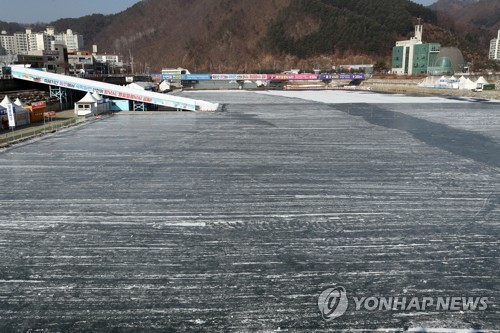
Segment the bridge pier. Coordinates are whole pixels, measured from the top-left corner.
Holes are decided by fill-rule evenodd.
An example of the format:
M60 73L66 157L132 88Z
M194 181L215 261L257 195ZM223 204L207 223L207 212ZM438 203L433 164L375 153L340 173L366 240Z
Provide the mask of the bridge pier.
M133 104L133 111L146 111L146 104L144 102L140 102L134 101Z
M59 102L59 110L62 112L63 108L67 108L71 105L72 107L74 103L74 95L75 95L74 91L69 89L57 86L52 86L52 84L49 88L50 93L50 97L54 97L58 98Z

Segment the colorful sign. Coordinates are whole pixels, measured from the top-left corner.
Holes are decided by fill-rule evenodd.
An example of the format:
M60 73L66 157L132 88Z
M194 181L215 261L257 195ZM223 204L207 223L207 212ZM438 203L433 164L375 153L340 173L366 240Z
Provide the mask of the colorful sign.
M182 74L184 75L176 74L155 74L151 75L152 81L160 81L164 80L173 81L180 81L184 80L199 81L211 80L220 81L232 81L255 80L287 81L302 80L350 80L359 79L364 80L366 76L362 73L356 74L318 74L307 73L303 74Z
M32 109L38 108L42 108L46 107L46 102L44 101L40 101L38 102L33 102L31 105Z
M238 80L238 75L236 74L212 74L212 80Z
M316 74L270 74L269 77L270 80L316 80L318 79L318 75Z
M161 74L162 80L177 81L181 81L183 75L179 74Z
M162 75L160 74L152 74L151 77L153 81L157 82L162 81Z
M359 79L364 80L366 76L362 73L354 74L339 74L335 73L333 74L321 74L318 76L319 80L350 80Z
M182 80L189 80L200 81L211 80L211 75L209 74L184 74L186 75L182 75Z

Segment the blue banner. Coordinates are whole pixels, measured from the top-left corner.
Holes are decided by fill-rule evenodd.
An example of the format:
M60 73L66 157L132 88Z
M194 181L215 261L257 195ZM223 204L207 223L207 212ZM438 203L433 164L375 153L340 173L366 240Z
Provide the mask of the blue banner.
M182 75L182 80L194 80L198 81L211 80L212 78L213 77L209 74L184 74L186 75Z

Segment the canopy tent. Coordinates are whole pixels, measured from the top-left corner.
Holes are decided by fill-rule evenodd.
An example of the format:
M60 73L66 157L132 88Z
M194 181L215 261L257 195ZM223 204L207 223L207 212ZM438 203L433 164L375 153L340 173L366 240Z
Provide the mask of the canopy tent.
M489 84L488 81L487 82L483 76L481 76L476 82L476 84Z
M97 112L97 101L95 97L89 92L87 92L87 93L80 101L76 102L75 103L75 113L79 116L84 116L90 114L96 114Z
M477 85L477 84L468 78L464 81L461 80L459 84L459 89L464 90L471 90L476 89Z
M477 84L471 80L469 79L468 78L465 86L465 88L468 90L472 90L476 88L477 86Z
M7 110L6 108L0 105L0 128L4 129L8 129L9 127L8 121Z
M103 100L102 96L97 92L95 91L96 92L92 93L92 95L96 100L98 102Z
M15 112L18 112L20 110L28 110L26 106L22 102L18 97L14 103L13 101L13 103L15 107Z
M14 104L25 109L26 109L27 104L26 106L25 102L24 104L18 97L15 102L14 100Z
M9 105L12 105L14 113L15 123L16 124L9 124L9 126L20 126L30 124L30 115L28 110L23 106L22 107L22 102L19 101L19 105L11 101L9 97L6 95L0 104L4 109L7 109Z
M7 108L8 104L9 105L14 103L9 99L10 98L6 95L0 104L2 106L5 108Z

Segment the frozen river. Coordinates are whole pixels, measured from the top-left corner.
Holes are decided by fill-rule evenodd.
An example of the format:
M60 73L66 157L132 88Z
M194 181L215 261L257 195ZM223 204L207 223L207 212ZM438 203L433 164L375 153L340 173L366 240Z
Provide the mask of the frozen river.
M223 103L222 109L214 113L170 113L118 115L0 151L0 332L157 332L180 331L231 332L374 332L418 331L418 327L428 327L430 332L465 332L474 327L486 332L500 332L500 102L454 98L416 97L356 92L237 92L189 92L182 96ZM322 304L320 294L332 287L343 287L349 306L335 319L327 310L341 311L336 304ZM373 308L377 301L393 298L426 301L428 306ZM470 298L482 306L464 311L462 301L447 309L434 307L436 302L452 298Z

